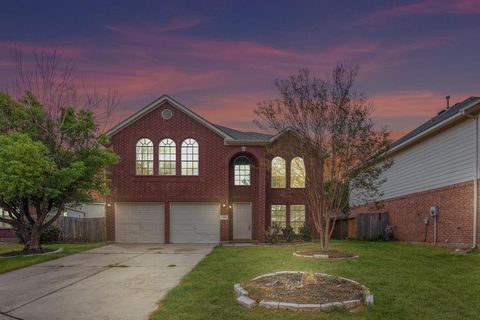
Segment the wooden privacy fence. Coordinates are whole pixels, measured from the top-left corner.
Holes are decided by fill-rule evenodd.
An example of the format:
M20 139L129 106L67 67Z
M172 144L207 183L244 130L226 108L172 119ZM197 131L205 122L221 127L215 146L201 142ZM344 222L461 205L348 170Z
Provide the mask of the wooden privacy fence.
M380 213L363 213L359 214L354 217L337 218L332 237L335 239L347 239L370 240L386 240L386 234L385 232L386 228L389 224L389 219L388 212L384 212Z
M58 226L61 231L61 237L63 242L71 243L74 242L101 242L106 240L106 222L105 218L87 218L65 217L60 217L58 221Z

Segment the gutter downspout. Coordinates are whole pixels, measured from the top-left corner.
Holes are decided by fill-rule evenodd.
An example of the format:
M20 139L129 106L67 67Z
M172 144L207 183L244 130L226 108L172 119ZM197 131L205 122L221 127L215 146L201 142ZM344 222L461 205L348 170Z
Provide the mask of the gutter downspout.
M475 168L474 195L473 204L474 202L473 217L473 239L472 248L476 248L477 244L477 231L478 225L477 227L478 211L478 192L479 160L479 123L478 114L475 118Z
M475 144L475 163L473 191L473 225L472 248L477 248L477 232L478 227L477 223L478 217L478 189L479 167L479 119L478 115L474 116L465 112L461 112L466 116L471 119L475 119L475 140L474 138Z

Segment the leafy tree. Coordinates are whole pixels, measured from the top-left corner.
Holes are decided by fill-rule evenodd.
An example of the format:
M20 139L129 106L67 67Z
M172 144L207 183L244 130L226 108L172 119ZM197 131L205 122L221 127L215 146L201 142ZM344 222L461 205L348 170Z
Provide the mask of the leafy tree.
M10 219L0 218L1 222L11 224L21 235L24 241L24 252L41 252L40 236L42 231L49 227L62 213L66 205L74 205L90 201L90 193L94 191L102 193L108 193L106 174L108 167L116 163L117 157L110 148L106 147L108 141L105 136L100 134L92 112L87 110L77 110L72 107L60 107L57 113L48 112L30 92L20 101L15 101L8 94L0 93L0 207L8 213Z
M277 133L286 131L290 133L284 140L282 153L303 157L306 170L306 194L307 208L312 212L315 228L320 236L321 249L328 252L330 238L334 228L335 220L348 206L348 194L351 188L361 187L367 197L372 197L378 194L378 188L382 182L381 175L391 164L383 158L390 143L389 136L385 129L376 130L371 119L372 105L365 96L355 90L354 83L358 73L358 68L339 64L333 70L331 75L323 79L311 76L309 69L301 69L298 73L283 80L276 80L274 83L280 94L278 98L259 103L256 110L258 118L256 122L260 127ZM367 160L379 165L373 166L362 166Z

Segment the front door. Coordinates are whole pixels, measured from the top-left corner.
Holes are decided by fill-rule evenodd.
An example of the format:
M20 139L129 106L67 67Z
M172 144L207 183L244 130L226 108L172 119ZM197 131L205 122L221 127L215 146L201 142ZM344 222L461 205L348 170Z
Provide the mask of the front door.
M252 203L234 203L233 208L233 236L234 240L251 240L252 236Z

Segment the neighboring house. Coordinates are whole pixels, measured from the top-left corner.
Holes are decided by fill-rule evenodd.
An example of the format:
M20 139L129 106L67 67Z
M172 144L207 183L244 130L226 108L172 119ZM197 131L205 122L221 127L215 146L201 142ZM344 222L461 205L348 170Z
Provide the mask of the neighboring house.
M279 221L283 226L290 225L297 231L306 221L311 223L311 218L305 207L305 173L303 159L299 157L288 157L282 154L281 144L289 135L287 131L276 136L252 132L244 132L212 124L168 96L162 96L108 131L114 151L121 157L119 163L113 167L111 178L111 197L107 201L107 240L125 242L192 243L214 243L222 241L265 241L265 231L273 221Z
M106 202L94 202L87 204L83 204L77 207L70 207L70 206L66 208L63 214L64 217L89 218L105 218L105 212Z
M12 228L12 226L6 223L0 222L0 239L12 239L16 238L16 236ZM8 213L2 209L0 209L0 217L9 219L9 217Z
M379 210L372 205L359 206L354 191L350 199L353 214L380 210L389 212L389 216L395 237L400 240L418 242L431 242L474 245L479 243L478 212L479 140L479 127L480 97L472 97L440 112L434 117L392 144L389 155L393 162L393 166L383 174L386 180L381 189L384 208ZM430 213L431 207L436 207L438 214L435 219Z

